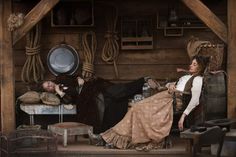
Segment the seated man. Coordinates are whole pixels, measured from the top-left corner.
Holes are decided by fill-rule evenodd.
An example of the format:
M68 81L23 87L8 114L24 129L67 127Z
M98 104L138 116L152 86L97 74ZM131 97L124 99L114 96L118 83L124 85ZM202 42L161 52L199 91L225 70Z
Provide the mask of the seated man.
M104 131L112 127L122 119L126 113L128 108L128 99L131 99L136 94L142 93L142 88L144 83L147 82L151 88L157 88L157 84L154 80L147 77L138 79L134 81L128 83L124 83L114 84L108 81L101 78L94 78L87 81L80 77L74 78L71 76L64 75L57 77L56 81L47 81L43 82L42 86L45 91L50 92L54 92L60 97L62 102L67 104L72 103L77 105L77 121L83 123L94 126L94 132L99 133Z

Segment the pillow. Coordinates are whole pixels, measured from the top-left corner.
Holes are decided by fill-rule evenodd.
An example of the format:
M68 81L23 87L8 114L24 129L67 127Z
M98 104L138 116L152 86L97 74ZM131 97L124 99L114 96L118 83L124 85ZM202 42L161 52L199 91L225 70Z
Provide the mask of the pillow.
M45 104L50 105L59 105L60 104L60 100L55 94L47 92L42 92L40 96L41 101Z
M19 100L25 104L33 104L40 103L41 99L40 98L40 94L38 92L34 91L29 91L27 92L19 97L18 96L18 100Z

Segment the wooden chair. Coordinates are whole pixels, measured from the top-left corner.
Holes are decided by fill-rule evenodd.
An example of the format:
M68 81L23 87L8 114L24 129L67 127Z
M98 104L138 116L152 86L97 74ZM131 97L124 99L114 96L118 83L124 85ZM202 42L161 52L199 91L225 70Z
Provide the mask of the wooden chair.
M203 154L203 152L198 152L199 149L200 151L202 147L211 145L212 144L219 144L218 146L217 153L216 157L220 157L223 144L224 140L224 137L226 132L226 128L221 129L220 127L216 126L215 126L210 129L209 129L199 136L197 140L194 142L193 149L193 154L191 154L195 157L198 156L202 156Z
M6 144L7 146L7 137L5 136L0 132L0 157L7 157L8 155L8 150Z

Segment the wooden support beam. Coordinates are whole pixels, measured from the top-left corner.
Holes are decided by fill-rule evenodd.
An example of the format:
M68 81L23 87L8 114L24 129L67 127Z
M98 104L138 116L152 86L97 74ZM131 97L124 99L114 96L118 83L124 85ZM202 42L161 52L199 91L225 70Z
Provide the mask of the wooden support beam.
M236 1L234 0L228 0L228 46L227 51L228 49L227 60L227 64L228 82L228 117L231 118L236 118L236 96L235 98L236 90L236 64L235 60L236 56L236 28L236 14L235 10L236 6Z
M219 38L227 44L228 39L227 36L227 28L223 22L206 6L199 0L182 0L185 5L192 10L194 14L204 22Z
M1 71L0 69L1 75L1 124L1 128L2 132L7 133L11 132L11 131L15 130L15 93L14 88L15 90L14 69L13 56L12 43L12 39L11 32L8 31L7 20L10 15L12 12L12 1L0 0L0 14L1 18L0 27L0 45L1 43L0 55Z
M25 16L23 25L17 29L13 32L13 45L24 36L25 36L27 32L31 29L47 14L59 1L60 0L41 0L29 13Z
M3 26L2 28L3 20L1 15L0 20L0 61L1 61L2 56L3 52L1 51L3 51L2 47L3 35ZM1 90L2 78L2 69L1 71L2 67L2 62L0 62L0 127L0 131L2 130L1 127L2 126L1 123L1 92L2 88ZM3 0L0 0L0 15L4 14L3 13ZM0 153L1 155L1 151Z

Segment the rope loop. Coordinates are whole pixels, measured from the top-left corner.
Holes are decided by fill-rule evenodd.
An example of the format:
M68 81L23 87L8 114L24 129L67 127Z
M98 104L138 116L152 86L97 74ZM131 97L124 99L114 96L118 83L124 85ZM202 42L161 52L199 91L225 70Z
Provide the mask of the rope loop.
M94 55L96 51L97 46L97 42L95 33L92 31L88 31L90 32L85 32L82 37L82 42L83 50L85 51L82 51L84 56L85 61L84 61L82 69L82 76L86 79L91 79L94 73L94 64L93 66L94 59ZM91 38L88 37L91 36ZM88 40L89 38L90 40L90 41Z
M119 39L117 34L119 34L117 32L107 31L104 37L104 38L114 40L118 40Z
M27 83L31 83L35 82L38 83L39 81L44 79L44 75L45 71L40 55L40 48L41 30L41 24L37 24L26 36L26 43L25 52L27 56L26 61L22 69L21 74L21 78L23 82Z
M83 71L89 72L93 74L94 72L94 65L90 63L86 62L84 62L83 65L82 70L83 68Z
M119 78L119 75L117 65L117 59L119 55L119 45L117 40L119 39L117 33L116 28L118 16L117 15L117 10L114 6L113 10L110 11L112 12L108 14L107 23L108 24L107 27L108 28L104 37L106 39L102 50L102 58L106 63L111 64L113 63L115 72L117 78Z
M39 45L35 47L30 48L32 47L26 47L28 46L25 47L26 51L26 55L30 56L35 55L40 53L40 45Z

